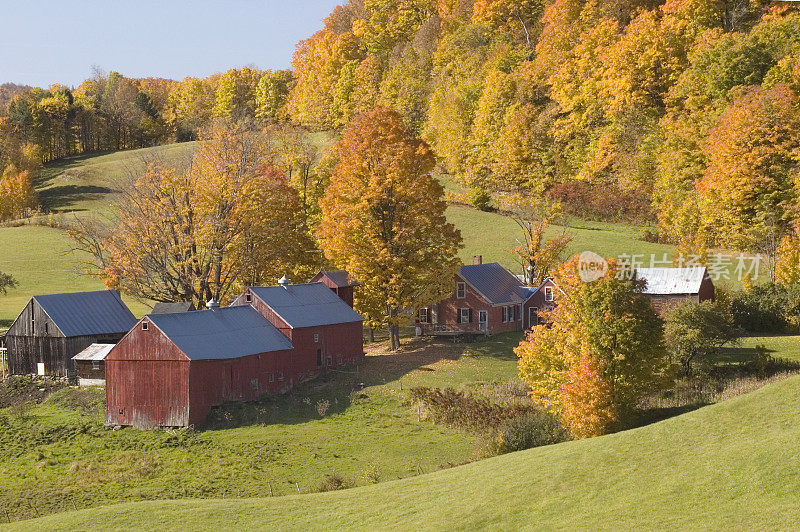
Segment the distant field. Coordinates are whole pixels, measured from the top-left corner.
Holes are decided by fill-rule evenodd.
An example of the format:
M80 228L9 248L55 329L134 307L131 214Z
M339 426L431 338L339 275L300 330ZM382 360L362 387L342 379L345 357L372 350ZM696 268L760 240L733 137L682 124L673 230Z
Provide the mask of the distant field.
M65 513L13 525L19 530L68 530L93 528L101 524L104 528L331 529L463 530L468 529L620 529L655 530L694 529L795 529L800 518L800 460L800 418L797 414L797 397L800 392L800 377L794 377L745 395L648 426L603 437L564 443L505 455L430 474L345 491L271 498L162 501L145 501ZM363 442L371 440L371 434L364 433Z

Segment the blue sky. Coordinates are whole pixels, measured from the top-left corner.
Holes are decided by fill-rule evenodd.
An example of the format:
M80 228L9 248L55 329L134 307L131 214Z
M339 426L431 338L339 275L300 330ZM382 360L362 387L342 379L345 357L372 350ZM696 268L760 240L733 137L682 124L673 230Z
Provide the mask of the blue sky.
M321 21L341 0L294 0L230 1L116 0L96 1L0 0L2 27L0 31L0 83L13 82L45 87L56 82L76 86L90 75L94 64L106 71L115 70L129 77L160 77L180 79L186 76L204 77L212 73L247 65L276 69L289 67L296 43L323 27Z

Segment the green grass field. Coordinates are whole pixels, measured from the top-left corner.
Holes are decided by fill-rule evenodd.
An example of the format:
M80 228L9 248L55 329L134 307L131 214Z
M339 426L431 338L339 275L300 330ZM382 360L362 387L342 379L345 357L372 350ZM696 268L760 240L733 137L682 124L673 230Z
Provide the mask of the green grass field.
M160 501L131 503L67 513L16 524L15 528L27 530L104 528L329 529L391 529L458 530L478 528L505 529L757 529L795 529L800 518L800 462L796 458L800 450L800 419L797 415L797 397L800 392L800 377L794 377L746 395L645 427L598 438L564 443L510 454L430 474L338 492L273 498Z

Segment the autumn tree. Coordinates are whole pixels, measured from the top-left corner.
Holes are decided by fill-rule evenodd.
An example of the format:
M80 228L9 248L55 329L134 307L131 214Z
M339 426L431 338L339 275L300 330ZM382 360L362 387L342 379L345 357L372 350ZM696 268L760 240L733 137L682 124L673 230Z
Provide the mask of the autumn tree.
M558 267L564 258L563 255L572 238L564 230L547 239L546 234L552 221L560 215L560 205L534 197L525 196L517 194L506 198L502 206L510 212L512 218L519 227L521 236L516 247L510 250L518 262L525 277L525 283L530 286L538 286Z
M565 293L553 310L546 313L547 327L533 327L515 350L519 360L519 375L531 388L530 397L553 413L560 416L575 437L595 436L604 433L612 422L623 420L634 409L641 398L666 383L670 373L671 364L663 343L663 325L646 296L642 295L643 283L619 274L620 269L612 262L604 277L591 282L583 282L579 276L576 258L563 265L555 274L556 281Z
M108 286L120 289L136 298L159 301L190 301L200 306L210 299L222 301L244 285L271 284L284 274L306 277L318 266L314 243L305 227L296 191L288 185L283 174L269 164L267 139L259 134L223 122L204 132L199 147L189 168L177 169L157 160L149 162L145 171L120 195L118 220L106 224L82 220L72 234L80 248L92 255L95 274L104 278Z
M0 221L22 218L28 216L30 212L37 208L38 204L37 195L33 185L30 173L28 171L18 172L14 166L10 164L0 176Z
M710 133L707 141L708 167L697 187L703 200L703 213L708 227L713 228L716 243L744 250L751 249L766 239L780 239L788 230L796 214L797 190L795 181L800 154L800 116L797 112L800 99L787 85L779 84L767 90L756 87L748 89L728 107Z
M398 112L384 108L377 108L355 118L348 126L337 146L339 159L321 204L323 216L318 233L327 257L340 267L348 270L362 285L355 302L358 310L389 327L393 349L399 348L399 327L414 318L407 312L439 298L450 291L452 278L458 265L456 254L461 245L461 234L446 219L442 185L430 175L436 161L430 148L406 128Z

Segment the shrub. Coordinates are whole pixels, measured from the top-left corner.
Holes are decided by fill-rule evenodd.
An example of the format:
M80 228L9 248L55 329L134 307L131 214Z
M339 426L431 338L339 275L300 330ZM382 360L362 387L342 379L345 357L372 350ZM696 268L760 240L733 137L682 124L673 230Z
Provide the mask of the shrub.
M494 438L495 446L494 450L496 454L500 454L528 449L562 442L568 440L568 434L556 417L546 411L528 413L520 417L514 418L504 423L496 433Z
M421 418L456 428L479 431L498 428L505 422L528 413L534 410L533 405L510 404L496 404L483 397L477 397L467 392L454 390L453 388L435 389L424 387L416 387L411 389L409 396L411 401L415 406Z
M320 484L318 490L320 492L332 491L346 489L353 486L352 482L351 482L337 474L327 475Z
M316 402L316 409L318 414L321 418L325 417L330 407L330 401L326 400L321 400Z
M492 200L491 195L481 188L476 188L470 193L469 201L471 205L479 210L487 212L492 210L491 203Z
M612 184L594 183L578 180L571 180L555 185L546 193L549 198L562 204L565 213L585 218L613 221L650 221L653 217L649 191L644 187L631 190L624 190Z
M369 483L379 483L381 476L381 472L379 467L377 463L373 463L366 468L363 473L365 480Z
M751 332L771 332L775 333L784 332L790 328L796 328L800 323L800 285L787 286L771 283L769 284L754 286L749 292L742 291L737 293L732 302L732 308L735 324L745 330Z

